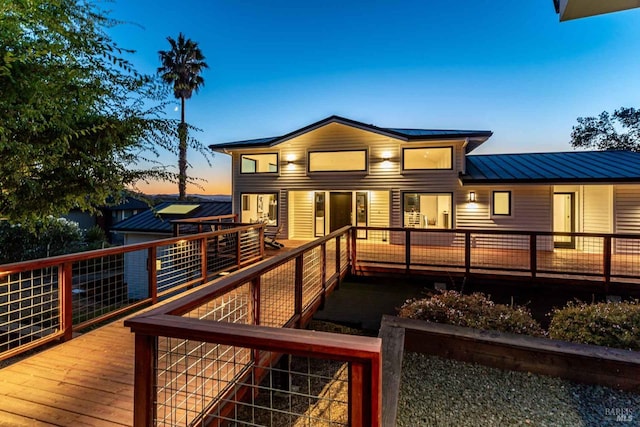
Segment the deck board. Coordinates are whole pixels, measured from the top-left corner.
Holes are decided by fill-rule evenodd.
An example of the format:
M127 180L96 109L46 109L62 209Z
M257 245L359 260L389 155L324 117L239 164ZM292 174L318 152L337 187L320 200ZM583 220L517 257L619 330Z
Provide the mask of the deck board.
M0 370L0 425L50 425L73 426L80 425L103 426L128 426L132 424L133 402L133 370L134 338L129 329L124 327L121 320L92 331L66 343L48 349Z

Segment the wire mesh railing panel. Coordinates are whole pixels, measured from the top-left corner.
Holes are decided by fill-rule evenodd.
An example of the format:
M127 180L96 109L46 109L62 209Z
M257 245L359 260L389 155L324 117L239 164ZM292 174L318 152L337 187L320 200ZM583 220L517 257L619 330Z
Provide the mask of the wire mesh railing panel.
M410 233L411 250L410 255L412 266L452 267L463 268L465 264L464 233L457 233L450 231L436 231L422 232L411 230Z
M38 269L0 276L0 353L5 352L58 332L61 328L60 321L60 307L58 277L58 267Z
M232 249L226 248L227 242L223 240L222 236L215 236L213 237L207 238L206 242L207 254L207 275L213 275L228 270L236 266L237 261L235 248Z
M528 235L504 234L492 234L472 233L470 237L471 268L482 269L528 270L530 267L530 240Z
M235 323L249 324L253 323L252 315L250 312L250 284L246 283L215 298L182 315L183 317L197 318L203 320L217 321Z
M266 364L241 377L237 387L223 399L206 418L206 423L240 426L284 426L307 427L336 427L349 425L349 389L348 364L343 362L262 352L260 359L275 362Z
M261 250L260 234L258 229L249 229L241 232L240 242L241 252L241 257L240 261L243 262L253 259L260 256Z
M538 270L562 274L581 274L586 275L603 274L604 270L603 259L603 246L604 240L602 237L568 236L554 236L555 246L556 246L552 252L548 251L544 255L539 253ZM558 237L562 237L559 243Z
M202 258L200 244L199 240L193 240L189 241L183 240L172 244L158 247L156 258L157 284L158 294L196 279L201 276L201 266Z
M261 276L260 293L260 315L259 324L264 326L281 327L295 315L295 259L293 259L265 273Z
M404 232L390 232L386 230L367 230L367 239L356 239L356 255L358 263L369 262L392 264L405 264L405 259ZM394 234L393 242L389 237L390 233Z
M98 317L126 306L130 304L129 293L125 276L125 258L124 254L111 255L83 260L73 263L72 270L72 289L73 325L78 324Z
M305 308L323 291L321 269L322 271L321 249L319 246L304 253L303 258L303 276L302 291L303 307Z
M612 238L612 244L611 267L611 275L625 277L623 276L640 277L640 238Z
M252 353L249 349L175 338L158 337L156 373L156 390L155 397L156 415L155 426L196 425L209 410L220 402L227 390L232 390L251 364Z
M340 236L339 244L340 248L340 266L343 271L349 268L348 261L349 263L349 244L348 233L345 233Z
M325 246L326 248L326 275L327 279L333 276L336 272L336 255L337 257L336 248L336 243L334 239L330 239L332 240L327 241Z

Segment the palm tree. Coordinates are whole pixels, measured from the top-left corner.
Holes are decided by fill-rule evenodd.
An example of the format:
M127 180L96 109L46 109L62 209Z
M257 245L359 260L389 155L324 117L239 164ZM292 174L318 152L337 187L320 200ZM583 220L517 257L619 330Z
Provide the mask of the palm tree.
M187 176L186 172L187 168L187 125L185 121L185 100L191 98L194 91L198 92L199 88L204 85L204 80L200 74L208 65L204 62L205 58L196 42L186 38L181 32L176 40L166 37L172 48L167 51L158 51L162 65L158 69L158 73L165 82L173 85L174 97L181 100L181 121L178 127L179 145L179 180L178 184L180 201L185 198Z

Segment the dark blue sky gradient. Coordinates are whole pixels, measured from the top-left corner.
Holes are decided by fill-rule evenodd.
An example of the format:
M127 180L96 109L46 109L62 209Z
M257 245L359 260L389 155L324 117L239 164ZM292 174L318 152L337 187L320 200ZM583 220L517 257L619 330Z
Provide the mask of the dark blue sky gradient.
M211 68L203 74L207 85L186 104L187 121L205 131L198 138L205 144L283 134L333 114L385 127L481 129L494 131L494 135L478 152L570 151L569 136L577 118L624 106L640 107L640 9L560 23L550 0L370 1L188 1L117 0L108 5L114 18L140 25L122 24L110 32L121 46L137 50L131 61L142 71L154 72L159 64L157 50L169 48L165 36L177 37L179 32L198 42ZM194 154L190 158L196 175L207 179L206 193L229 192L229 157L217 154L211 169ZM169 154L162 161L176 163ZM168 114L177 117L178 113L171 109Z

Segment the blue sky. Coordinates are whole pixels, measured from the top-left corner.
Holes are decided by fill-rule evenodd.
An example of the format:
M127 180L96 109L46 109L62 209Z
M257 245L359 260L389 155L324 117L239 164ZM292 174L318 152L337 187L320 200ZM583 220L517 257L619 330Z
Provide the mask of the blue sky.
M640 9L560 23L550 0L528 1L473 0L456 2L384 0L352 1L249 1L231 0L211 1L117 0L107 5L112 18L127 22L109 31L120 45L137 51L131 58L138 70L153 73L159 65L157 50L168 49L167 36L177 37L180 31L199 44L210 67L203 75L206 86L186 104L187 121L204 130L197 136L203 144L281 135L334 114L384 127L444 128L493 130L494 134L476 153L570 151L569 138L577 117L594 115L624 106L640 107ZM191 174L206 179L205 190L189 188L189 193L230 193L230 157L216 153L211 168L195 153L190 153ZM160 159L167 164L178 163L169 153ZM147 187L148 192L165 192L165 187ZM179 117L179 112L168 109L169 116ZM166 192L175 192L174 184L166 187Z

